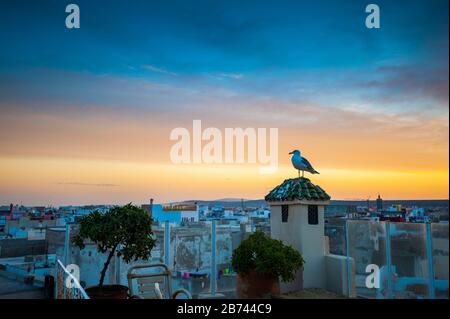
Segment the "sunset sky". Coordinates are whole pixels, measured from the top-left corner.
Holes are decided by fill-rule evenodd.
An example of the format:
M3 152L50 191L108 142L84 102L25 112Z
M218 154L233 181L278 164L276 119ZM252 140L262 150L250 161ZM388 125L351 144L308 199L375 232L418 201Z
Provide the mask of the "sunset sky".
M375 198L379 192L386 199L447 199L449 190L449 67L448 0L410 1L264 1L47 1L18 1L0 2L0 204L49 205L146 203L151 196L159 202L195 199L239 198L260 199L285 179L298 176L290 161L289 151L299 149L321 174L308 177L327 191L333 199L358 199ZM192 120L201 120L204 127L279 128L279 169L275 174L261 175L257 165L174 165L169 154L174 142L169 140L170 131L178 126L192 130ZM366 29L365 6L376 2L381 8L381 29ZM65 7L69 2L78 4L81 11L81 29L67 29Z

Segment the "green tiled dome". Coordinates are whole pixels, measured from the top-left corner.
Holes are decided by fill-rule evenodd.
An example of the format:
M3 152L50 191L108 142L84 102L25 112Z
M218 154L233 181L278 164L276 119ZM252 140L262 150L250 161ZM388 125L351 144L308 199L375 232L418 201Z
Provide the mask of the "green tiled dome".
M304 200L325 201L330 200L330 197L320 186L312 184L310 180L304 177L299 177L301 178L288 179L278 186L273 189L270 193L265 196L265 201L283 201Z

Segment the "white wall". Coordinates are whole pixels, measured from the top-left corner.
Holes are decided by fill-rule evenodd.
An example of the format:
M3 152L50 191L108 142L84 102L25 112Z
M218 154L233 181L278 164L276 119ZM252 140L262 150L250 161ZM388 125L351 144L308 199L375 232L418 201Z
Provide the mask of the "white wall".
M303 272L303 288L326 288L326 273L324 257L325 242L324 231L324 208L323 203L305 202L289 203L289 215L287 223L283 223L281 217L281 207L280 203L275 204L271 203L271 238L279 239L297 249L302 255L305 262ZM315 225L308 225L308 204L319 204L318 209L319 224ZM295 283L288 285L282 285L282 290L288 291L301 289L301 281L298 277Z
M325 256L326 272L326 290L345 296L349 296L348 290L347 267L347 257L338 255L329 254ZM350 258L350 297L356 297L355 276L355 262L353 258Z
M181 211L181 218L182 222L186 217L189 222L198 222L199 220L199 212L197 211ZM190 219L193 218L193 220Z

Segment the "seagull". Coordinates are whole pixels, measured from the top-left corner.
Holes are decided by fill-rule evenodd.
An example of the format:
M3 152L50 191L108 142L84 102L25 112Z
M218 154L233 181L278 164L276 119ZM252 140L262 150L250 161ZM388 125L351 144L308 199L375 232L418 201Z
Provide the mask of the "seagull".
M293 154L291 161L294 167L298 170L299 174L299 178L300 176L300 171L302 171L302 177L304 177L304 171L306 171L312 174L319 174L319 172L315 170L306 158L302 157L300 152L299 150L295 150L291 152L288 154Z

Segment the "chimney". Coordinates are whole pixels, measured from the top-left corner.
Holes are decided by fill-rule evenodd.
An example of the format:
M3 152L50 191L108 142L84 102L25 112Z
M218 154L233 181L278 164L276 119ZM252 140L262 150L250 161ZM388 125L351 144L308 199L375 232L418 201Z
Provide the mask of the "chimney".
M7 219L8 220L12 220L13 218L13 208L14 206L11 202L10 207L9 213Z
M271 212L270 216L271 232L271 237L280 240L289 245L301 253L306 262L302 270L297 272L296 279L292 282L280 282L280 288L282 293L300 290L304 288L326 288L326 270L325 259L324 212L325 206L329 204L330 196L319 186L314 184L308 179L304 177L287 179L281 184L274 188L265 198L270 206Z
M152 216L153 202L154 201L152 197L150 200L149 213L151 218Z

